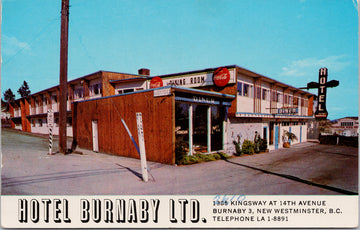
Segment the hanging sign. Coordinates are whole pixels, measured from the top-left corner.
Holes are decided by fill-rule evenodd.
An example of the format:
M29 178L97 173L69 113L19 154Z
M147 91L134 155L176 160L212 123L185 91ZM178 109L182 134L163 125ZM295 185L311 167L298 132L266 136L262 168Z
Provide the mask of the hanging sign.
M158 88L163 86L163 82L161 78L159 77L155 77L151 79L150 84L150 88Z
M213 74L213 81L215 85L219 87L223 87L227 85L230 79L230 73L228 69L224 67L219 67L221 68L216 69Z
M318 103L317 110L315 114L316 119L317 118L321 118L326 119L328 114L327 110L326 109L326 92L327 74L327 68L321 68L319 71L319 77L318 96Z
M326 109L326 96L327 88L337 87L339 85L339 81L337 80L332 80L328 82L327 79L328 73L328 69L326 68L320 68L319 71L319 82L309 82L306 87L307 89L318 88L318 101L317 110L315 113L315 118L318 120L324 120L328 117L328 113Z

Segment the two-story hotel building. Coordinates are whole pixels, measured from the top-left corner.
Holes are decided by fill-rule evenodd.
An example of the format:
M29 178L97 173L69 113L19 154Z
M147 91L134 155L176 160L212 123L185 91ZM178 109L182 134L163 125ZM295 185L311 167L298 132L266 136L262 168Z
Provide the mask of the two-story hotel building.
M138 74L126 74L101 71L68 82L68 135L73 137L77 142L78 146L112 154L138 158L138 154L123 124L124 121L135 138L137 138L136 113L141 112L143 117L146 153L149 160L171 164L175 164L176 148L180 143L185 146L189 155L197 152L208 153L216 151L223 151L231 155L234 151L233 141L240 137L242 142L246 139L253 140L255 131L259 132L261 137L267 140L269 149L282 148L282 135L285 130L293 133L299 138L295 143L307 141L307 122L313 118L313 105L314 95L310 93L235 65L213 68L156 76L150 76L148 69L140 69ZM58 106L58 86L33 94L25 99L20 99L15 102L11 111L13 127L31 132L47 133L46 120L46 109L52 108L55 112L55 121L57 116Z

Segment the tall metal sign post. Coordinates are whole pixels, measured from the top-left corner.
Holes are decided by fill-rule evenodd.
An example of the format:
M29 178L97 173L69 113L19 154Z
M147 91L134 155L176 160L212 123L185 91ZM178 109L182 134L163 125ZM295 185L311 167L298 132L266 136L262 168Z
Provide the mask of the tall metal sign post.
M61 19L61 28L60 51L60 84L59 107L59 149L60 153L66 153L67 149L67 142L66 138L67 136L66 131L67 109L67 76L68 54L68 32L69 10L69 0L62 0Z
M335 87L339 85L339 81L335 80L327 81L328 72L328 68L320 68L319 71L319 83L313 82L308 83L306 88L308 89L313 88L318 88L318 101L317 110L315 113L315 118L318 120L326 120L328 115L328 113L326 107L326 96L327 88L330 88Z
M138 133L139 147L140 152L141 168L143 180L145 182L149 181L148 180L147 165L145 148L144 137L143 125L142 118L142 114L141 112L137 112L136 114L137 126Z

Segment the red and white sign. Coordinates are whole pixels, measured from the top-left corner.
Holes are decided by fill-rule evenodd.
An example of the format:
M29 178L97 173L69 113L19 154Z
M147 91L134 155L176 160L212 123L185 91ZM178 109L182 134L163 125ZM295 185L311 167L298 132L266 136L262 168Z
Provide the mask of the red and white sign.
M230 73L228 69L224 67L219 67L221 68L216 69L213 74L213 81L215 85L219 87L223 87L227 85L230 79Z
M161 78L159 77L154 77L150 82L150 88L156 88L161 87L163 86L163 82Z

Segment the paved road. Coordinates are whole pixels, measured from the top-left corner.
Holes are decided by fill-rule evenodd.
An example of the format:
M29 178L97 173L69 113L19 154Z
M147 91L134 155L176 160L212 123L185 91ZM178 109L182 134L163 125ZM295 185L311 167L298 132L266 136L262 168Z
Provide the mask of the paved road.
M288 149L284 149L256 155L232 158L226 161L222 160L188 166L173 166L150 162L148 164L151 170L150 182L145 183L140 180L140 160L98 153L87 150L80 150L84 154L54 155L47 155L48 149L47 142L45 138L2 129L2 194L11 195L114 195L140 194L155 195L180 194L235 194L258 195L306 195L347 194L358 193L358 148L339 146L331 146L308 142L295 145Z

